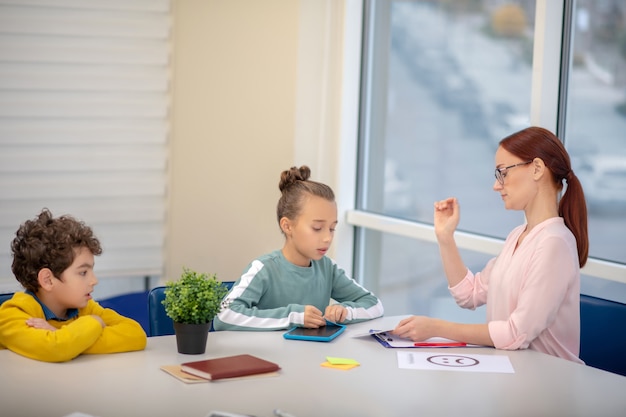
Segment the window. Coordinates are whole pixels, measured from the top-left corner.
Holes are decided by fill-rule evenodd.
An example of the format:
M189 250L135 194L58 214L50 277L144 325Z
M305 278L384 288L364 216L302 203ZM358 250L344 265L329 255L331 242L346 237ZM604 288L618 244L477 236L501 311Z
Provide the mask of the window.
M589 213L590 256L607 261L626 264L626 209L626 119L626 4L619 0L606 0L600 1L578 0L572 14L572 41L565 125L565 143L572 158L572 165L584 187ZM583 277L583 291L600 297L615 298L615 294L624 294L623 285L596 279L587 275Z
M0 286L6 291L20 288L11 272L10 244L19 225L26 220L33 218L46 206L54 215L71 214L89 224L101 241L104 251L96 260L95 271L101 280L95 291L102 296L107 286L102 278L139 278L127 289L141 289L144 284L143 276L160 276L163 271L167 169L169 89L169 39L170 13L168 0L145 2L110 2L105 0L85 2L49 1L43 7L40 1L23 0L18 2L3 2L0 10L0 156Z
M349 223L360 227L357 237L355 273L384 300L392 296L394 301L384 303L388 314L422 313L444 315L437 302L446 284L432 230L433 202L451 196L457 197L462 207L458 241L466 264L476 272L496 253L510 229L524 222L523 213L504 210L498 195L492 189L495 150L500 139L534 123L556 130L571 151L575 170L583 180L585 166L595 177L603 176L602 185L587 185L590 205L602 196L626 195L626 174L620 172L625 158L617 158L613 165L592 162L593 158L624 153L625 118L617 111L626 100L624 85L607 85L603 96L599 94L599 87L589 83L589 67L575 67L580 59L575 53L571 78L561 76L561 66L567 70L568 53L561 53L561 23L566 15L563 31L569 33L571 16L578 16L578 24L593 21L606 32L607 23L594 16L580 18L580 9L591 6L616 11L619 2L578 2L578 14L570 12L571 3L546 2L477 0L464 2L367 1L364 10L364 25L357 209L347 214ZM617 221L600 216L590 217L591 255L611 262L591 260L584 272L589 290L612 287L598 296L626 301L626 259L624 235L626 216L617 216ZM606 62L617 63L617 47L603 56ZM617 45L619 22L615 19L612 42ZM626 72L616 67L614 79ZM599 118L612 105L612 115ZM599 146L603 152L590 152Z

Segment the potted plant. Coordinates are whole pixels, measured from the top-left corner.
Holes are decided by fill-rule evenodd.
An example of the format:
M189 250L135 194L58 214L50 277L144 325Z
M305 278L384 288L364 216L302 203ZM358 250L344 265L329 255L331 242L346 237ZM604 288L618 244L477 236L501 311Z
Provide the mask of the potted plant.
M221 302L228 290L221 282L217 280L215 274L210 275L183 268L183 272L179 280L166 282L165 296L163 303L167 315L173 320L178 349L179 353L190 354L201 354L205 352L208 334L213 318L219 313Z

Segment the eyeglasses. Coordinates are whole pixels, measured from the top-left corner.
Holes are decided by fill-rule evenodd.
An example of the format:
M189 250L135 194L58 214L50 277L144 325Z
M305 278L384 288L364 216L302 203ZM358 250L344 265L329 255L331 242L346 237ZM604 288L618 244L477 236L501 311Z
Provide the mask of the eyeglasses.
M516 164L515 164L502 168L496 168L495 171L495 177L501 185L504 185L504 178L505 178L507 174L507 170L508 170L515 167L529 164L533 162L533 160Z

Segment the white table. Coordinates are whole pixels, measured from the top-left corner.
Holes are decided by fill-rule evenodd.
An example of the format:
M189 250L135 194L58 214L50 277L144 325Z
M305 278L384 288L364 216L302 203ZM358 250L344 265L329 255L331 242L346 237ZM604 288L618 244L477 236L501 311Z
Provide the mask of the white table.
M386 349L371 337L351 338L353 334L372 328L393 328L399 317L388 317L369 322L351 325L343 335L329 343L284 340L281 332L210 332L205 355L182 355L177 353L174 336L150 337L146 351L105 355L83 355L68 363L54 364L30 360L6 350L0 351L0 415L6 417L60 417L79 412L99 417L204 417L212 410L230 411L264 417L271 417L276 407L299 417L460 416L467 417L552 416L613 417L626 415L626 377L621 376L528 350L508 352L487 348L472 348L471 353L508 356L515 370L515 374L409 370L397 368L397 349ZM244 380L185 384L159 369L162 365L249 352L279 364L282 368L279 376ZM358 368L346 371L325 368L320 366L327 356L354 358L362 364ZM469 348L447 348L448 353L467 354Z

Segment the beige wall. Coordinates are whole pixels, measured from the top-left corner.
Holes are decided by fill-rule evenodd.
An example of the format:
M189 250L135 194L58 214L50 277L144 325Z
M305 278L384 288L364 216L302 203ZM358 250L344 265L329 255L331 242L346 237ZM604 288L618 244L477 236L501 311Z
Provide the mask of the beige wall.
M292 165L306 163L319 168L321 159L318 151L338 141L334 119L340 116L320 117L326 113L333 113L335 96L324 93L325 89L338 82L334 59L319 61L329 40L324 34L336 35L339 30L336 15L341 13L341 2L309 0L173 0L172 117L168 228L165 279L177 279L183 266L206 272L216 272L220 280L235 280L254 257L281 247L283 242L275 217L275 206L279 196L278 183L280 172ZM333 169L329 168L323 176L312 175L333 185ZM316 126L315 131L296 127L296 119L301 127ZM329 56L337 57L336 46Z

